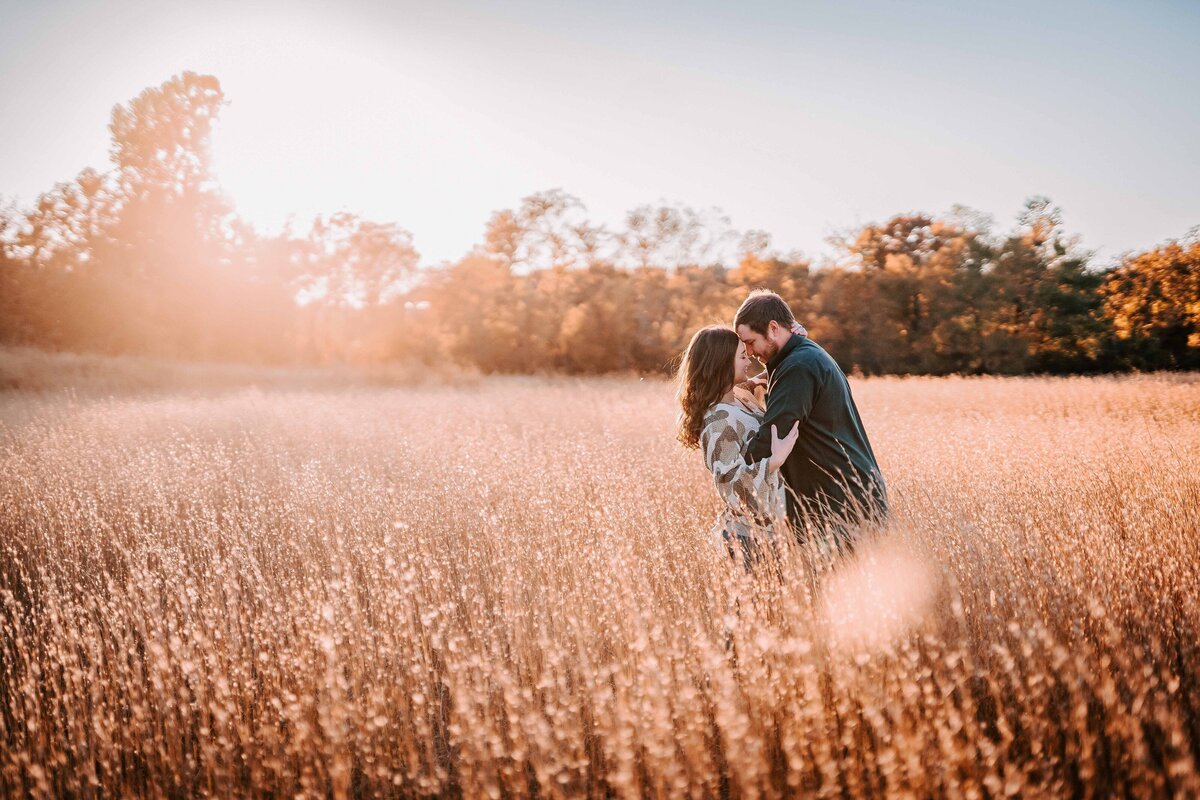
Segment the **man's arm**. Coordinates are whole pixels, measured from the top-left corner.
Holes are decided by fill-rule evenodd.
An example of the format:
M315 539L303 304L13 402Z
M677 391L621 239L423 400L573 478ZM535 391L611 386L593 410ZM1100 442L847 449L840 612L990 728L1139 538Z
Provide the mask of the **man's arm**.
M819 385L817 373L807 364L782 364L772 378L763 420L756 434L749 439L744 450L745 461L750 464L771 456L771 426L775 425L779 436L786 434L798 420L802 428L812 410Z

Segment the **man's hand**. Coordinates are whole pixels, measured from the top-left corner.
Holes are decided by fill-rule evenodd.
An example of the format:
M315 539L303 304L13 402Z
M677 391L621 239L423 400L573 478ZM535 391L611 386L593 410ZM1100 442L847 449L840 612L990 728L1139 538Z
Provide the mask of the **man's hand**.
M779 437L776 424L771 426L771 454L768 465L769 471L777 471L783 464L791 453L798 438L799 430L799 421L797 420L793 425L790 431L783 437Z

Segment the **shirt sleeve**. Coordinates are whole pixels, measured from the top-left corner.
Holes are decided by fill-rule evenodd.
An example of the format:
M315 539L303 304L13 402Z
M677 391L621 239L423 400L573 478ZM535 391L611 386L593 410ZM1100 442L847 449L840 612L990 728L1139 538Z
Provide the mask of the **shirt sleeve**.
M770 507L771 487L768 462L748 463L743 457L742 450L750 427L739 424L727 411L718 411L706 426L701 435L701 445L704 452L706 465L712 473L715 487L722 499L733 508L762 514Z
M811 412L821 385L820 378L811 365L803 363L780 364L772 378L768 390L766 410L758 431L746 444L744 458L747 463L765 462L771 455L771 426L776 426L778 435L783 437L797 421L802 428Z

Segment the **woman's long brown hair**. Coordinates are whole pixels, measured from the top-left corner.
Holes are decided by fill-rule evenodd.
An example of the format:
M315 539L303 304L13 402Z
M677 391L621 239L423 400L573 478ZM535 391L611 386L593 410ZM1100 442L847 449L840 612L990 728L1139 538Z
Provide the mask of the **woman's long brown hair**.
M681 409L678 419L677 438L687 448L698 449L706 411L731 388L734 374L734 361L740 341L736 333L728 327L713 324L696 332L685 351L678 373L677 397Z

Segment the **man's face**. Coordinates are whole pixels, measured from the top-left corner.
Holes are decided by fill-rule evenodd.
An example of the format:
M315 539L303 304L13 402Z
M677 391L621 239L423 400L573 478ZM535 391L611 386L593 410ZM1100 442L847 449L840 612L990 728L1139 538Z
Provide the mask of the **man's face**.
M747 325L737 325L736 333L744 344L748 353L756 358L765 365L778 351L778 346L773 343L768 335L761 334L754 331ZM771 334L771 326L775 326L776 322L771 322L768 327L767 334Z

